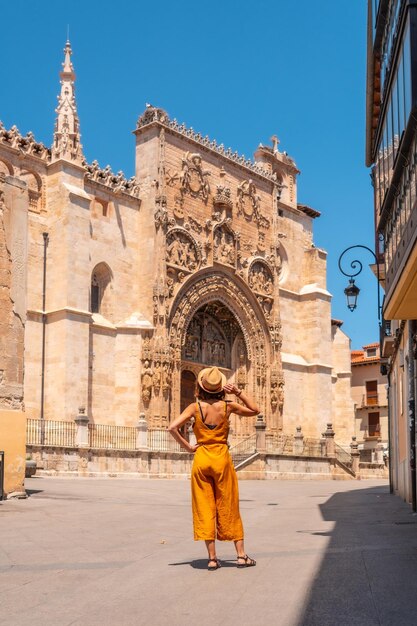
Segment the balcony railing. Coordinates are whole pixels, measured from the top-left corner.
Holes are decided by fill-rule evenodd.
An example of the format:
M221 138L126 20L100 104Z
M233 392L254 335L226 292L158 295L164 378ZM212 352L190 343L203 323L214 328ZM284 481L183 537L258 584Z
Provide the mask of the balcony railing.
M361 406L363 407L374 406L378 406L379 404L379 396L378 392L373 392L369 393L369 392L365 394L364 394L362 398L362 402Z

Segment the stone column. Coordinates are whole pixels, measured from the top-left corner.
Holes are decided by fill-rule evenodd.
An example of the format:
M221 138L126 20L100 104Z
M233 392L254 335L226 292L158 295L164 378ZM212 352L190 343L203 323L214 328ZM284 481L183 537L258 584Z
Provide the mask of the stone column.
M327 428L323 435L326 441L326 456L333 458L335 457L335 440L334 442L335 433L332 427L332 423L327 423Z
M379 437L377 441L377 444L375 450L375 463L379 464L380 465L384 465L384 447L382 443L382 439Z
M138 421L136 425L136 449L141 450L148 450L147 431L148 427L147 426L147 422L145 417L145 413L140 413Z
M256 436L256 452L266 452L266 425L263 414L259 413L255 424Z
M304 448L304 435L303 435L301 426L297 426L299 427L296 427L296 434L294 435L293 446L293 454L297 456L302 455Z
M355 474L359 474L360 453L358 449L358 444L356 438L356 436L352 436L352 441L350 444L352 460L352 470Z
M190 445L193 446L197 444L195 433L194 435L193 425L191 422L188 428L188 437Z
M326 439L324 435L324 433L322 433L322 436L320 440L321 454L322 458L326 456Z
M76 436L75 440L78 447L88 447L89 443L89 436L88 429L89 417L85 413L86 410L85 407L79 407L78 414L75 421L77 427L76 432Z

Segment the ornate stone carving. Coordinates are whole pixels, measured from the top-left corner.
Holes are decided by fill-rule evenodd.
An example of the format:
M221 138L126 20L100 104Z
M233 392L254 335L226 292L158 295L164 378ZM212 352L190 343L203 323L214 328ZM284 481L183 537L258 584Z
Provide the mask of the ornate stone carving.
M273 302L272 298L270 298L258 295L257 299L264 313L266 318L269 320L271 314Z
M86 169L85 175L86 179L107 187L114 193L119 193L126 194L135 198L139 198L140 187L135 177L133 176L129 179L125 178L124 174L121 170L116 174L113 173L109 165L107 165L104 169L100 168L99 164L95 159L91 164L87 164L84 160L83 164Z
M213 199L213 204L215 208L221 208L232 209L233 205L233 201L231 196L231 192L230 188L223 185L217 185L216 189L216 193Z
M223 144L217 144L217 140L212 140L207 136L202 136L201 133L196 132L191 128L187 128L185 124L181 124L174 118L172 121L164 110L147 104L147 109L138 119L136 128L139 129L149 124L156 123L163 124L173 132L184 137L189 138L203 146L204 148L215 152L262 177L271 181L276 182L277 178L276 174L266 169L259 163L254 163L251 159L247 159L244 155L240 155L235 151L230 148L225 148Z
M206 276L201 278L188 289L186 298L180 291L172 308L170 328L170 343L176 360L180 362L182 352L181 348L186 336L186 331L196 310L206 304L216 300L222 302L231 311L238 322L244 336L248 354L248 359L265 365L266 359L264 341L264 331L259 317L239 287L226 275L220 276Z
M44 144L35 141L34 134L30 131L24 136L21 135L18 129L15 125L10 128L10 130L6 130L3 124L0 121L0 143L1 143L17 150L23 155L31 155L49 163L51 159L51 150L47 148Z
M247 383L247 378L246 355L246 349L244 340L243 338L239 339L237 347L238 363L237 373L236 378L237 386L241 389L246 389Z
M282 411L284 400L284 379L282 371L279 371L276 365L271 367L270 382L270 396L271 408L275 411L278 407L280 411Z
M181 185L181 190L183 194L188 193L193 197L201 197L206 203L209 197L210 189L208 178L211 172L203 169L202 156L198 153L194 153L186 152L182 160Z
M273 275L268 265L264 261L256 260L251 266L249 272L249 284L253 291L259 294L273 295Z
M141 379L141 393L144 404L148 404L150 402L153 384L153 374L152 370L150 366L150 360L145 360L143 364Z
M74 85L75 81L75 74L71 59L72 52L70 43L67 41L64 51L65 57L62 65L63 69L60 73L61 83L61 92L58 98L58 106L56 110L57 115L54 134L54 142L52 152L52 160L65 159L81 163L83 159L82 146L80 142L80 137L79 120L76 106Z
M236 267L236 241L233 233L226 225L222 225L215 228L214 233L214 260L225 265Z
M162 372L161 365L160 361L156 361L154 367L152 383L153 381L153 387L157 393L158 393L161 386Z
M238 215L244 215L245 218L249 220L255 215L256 216L259 209L260 198L257 194L255 185L251 179L245 180L237 187L237 203Z
M165 229L167 227L168 223L168 214L167 210L161 207L158 207L154 213L154 215L155 225L157 229L161 228Z
M200 266L201 260L201 251L191 235L188 234L184 229L177 228L167 232L166 260L167 264L180 268L184 271L189 272L194 272Z
M149 336L145 336L142 343L142 360L146 361L146 360L150 361L152 357L152 349L151 340Z

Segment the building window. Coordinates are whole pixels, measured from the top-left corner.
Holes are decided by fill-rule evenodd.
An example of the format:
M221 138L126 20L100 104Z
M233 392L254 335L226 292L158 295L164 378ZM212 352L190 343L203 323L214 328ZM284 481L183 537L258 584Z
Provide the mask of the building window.
M99 313L100 301L100 288L98 279L96 274L94 273L92 277L91 288L91 312L95 313Z
M109 266L105 263L99 263L94 269L91 276L90 295L90 309L92 313L99 313L109 319L112 317L112 300L111 296L112 286L112 274Z
M378 399L377 380L374 380L370 381L366 381L366 404L369 405L377 405L378 403Z
M368 428L369 436L372 437L376 437L380 436L380 416L379 412L373 412L368 414Z
M367 356L368 358L372 357L376 357L377 354L376 349L377 348L369 348L371 349L367 349Z

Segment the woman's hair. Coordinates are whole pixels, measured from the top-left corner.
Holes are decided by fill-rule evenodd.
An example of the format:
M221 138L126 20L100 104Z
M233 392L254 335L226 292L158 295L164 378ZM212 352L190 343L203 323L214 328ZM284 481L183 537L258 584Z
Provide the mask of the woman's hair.
M196 396L200 399L204 401L211 400L223 400L225 396L225 392L223 389L219 392L215 393L210 393L206 391L197 383L196 384Z

